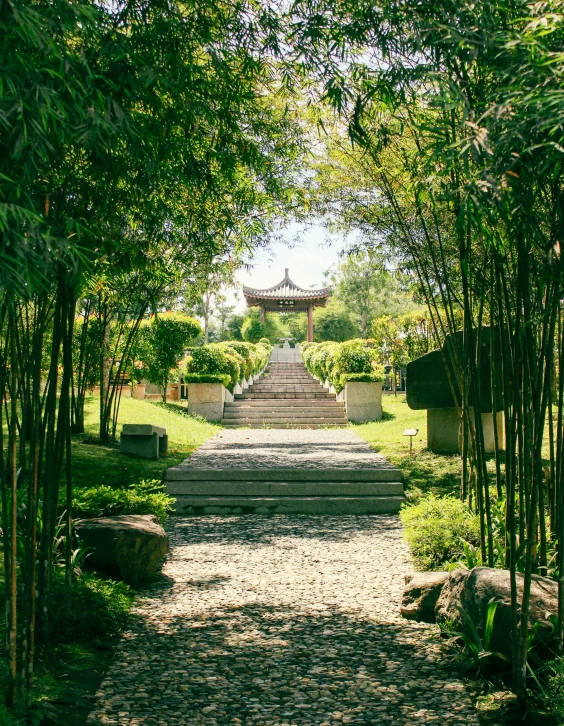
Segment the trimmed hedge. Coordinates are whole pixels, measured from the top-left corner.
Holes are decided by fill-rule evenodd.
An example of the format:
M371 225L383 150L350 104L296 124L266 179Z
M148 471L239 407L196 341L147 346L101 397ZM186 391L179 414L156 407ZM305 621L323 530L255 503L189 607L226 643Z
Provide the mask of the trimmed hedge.
M206 374L188 373L184 375L184 383L220 383L226 387L230 382L230 376L226 374Z
M219 344L232 350L238 354L241 358L240 364L242 377L249 378L254 372L256 361L256 355L254 351L255 346L251 343L240 341L228 341Z
M260 343L256 344L239 341L225 341L206 345L193 349L191 354L186 363L186 376L227 376L227 382L215 380L193 380L189 382L221 382L232 392L235 384L261 371L266 365L270 357L272 346L268 343Z
M226 375L229 377L226 387L232 391L235 385L241 379L241 372L238 360L231 354L217 345L211 344L192 349L191 355L188 359L186 366L186 373L190 374L194 373L199 374Z
M343 374L341 377L341 381L343 385L348 382L382 382L384 377L383 373L377 372L372 373L355 373Z
M383 369L375 363L375 350L364 339L354 339L340 343L329 341L318 343L307 343L302 346L302 357L307 368L311 373L323 381L328 380L338 393L342 390L346 382L358 381L371 382L378 382L383 380Z

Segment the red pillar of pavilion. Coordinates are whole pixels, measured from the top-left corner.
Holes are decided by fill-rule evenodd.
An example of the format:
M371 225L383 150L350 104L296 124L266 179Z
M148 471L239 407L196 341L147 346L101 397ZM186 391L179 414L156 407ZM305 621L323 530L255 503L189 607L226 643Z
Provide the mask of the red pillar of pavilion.
M314 306L310 304L308 307L308 342L313 342L313 312Z

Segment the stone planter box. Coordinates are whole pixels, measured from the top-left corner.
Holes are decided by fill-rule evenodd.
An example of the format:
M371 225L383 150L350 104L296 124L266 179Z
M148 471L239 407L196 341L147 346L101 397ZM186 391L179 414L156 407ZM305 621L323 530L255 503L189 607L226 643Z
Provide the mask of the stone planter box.
M211 421L220 421L223 417L224 404L228 400L232 400L231 393L220 383L187 383L188 409L189 414L196 415Z
M135 385L132 395L133 399L144 400L146 393L146 384L140 383Z
M180 401L180 386L179 382L174 384L170 384L168 388L167 396L167 400L174 401Z
M382 382L348 382L341 393L343 394L340 400L344 401L347 418L354 423L359 423L380 420L382 417Z

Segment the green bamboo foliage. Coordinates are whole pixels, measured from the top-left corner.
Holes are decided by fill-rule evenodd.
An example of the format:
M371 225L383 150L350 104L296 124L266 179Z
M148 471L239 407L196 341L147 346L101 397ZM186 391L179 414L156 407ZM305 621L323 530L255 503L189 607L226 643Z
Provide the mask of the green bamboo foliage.
M276 218L300 196L295 180L300 168L301 135L285 103L271 93L279 86L275 64L276 45L265 41L279 28L276 16L244 1L239 5L120 0L109 5L88 0L39 2L8 0L0 3L0 180L0 484L5 586L9 703L26 709L32 684L36 648L47 645L51 631L55 532L64 511L66 606L71 609L73 512L71 434L84 431L84 397L94 377L100 384L100 438L107 441L115 436L119 405L120 379L131 360L140 323L181 280L187 285L193 278L191 271L219 255L228 255L259 244L269 233Z
M293 6L294 39L304 66L322 84L332 105L349 116L348 139L344 138L337 123L325 138L327 156L317 165L319 209L347 229L361 230L365 245L381 248L385 239L392 261L417 279L438 339L446 339L446 365L462 424L461 496L479 515L482 564L498 563L492 511L501 504L505 506L502 565L509 569L512 584L513 686L522 703L526 696L529 597L532 574L548 574L550 552L557 551L558 565L549 573L559 580L561 608L556 637L562 649L564 613L564 573L563 451L562 304L564 280L561 246L563 227L562 129L564 62L561 52L564 24L561 1L528 6L524 3L362 3L298 3ZM482 412L499 412L504 418L504 438L497 437L492 469L485 451ZM480 371L490 359L491 401L484 401ZM517 571L524 572L524 589L517 591Z

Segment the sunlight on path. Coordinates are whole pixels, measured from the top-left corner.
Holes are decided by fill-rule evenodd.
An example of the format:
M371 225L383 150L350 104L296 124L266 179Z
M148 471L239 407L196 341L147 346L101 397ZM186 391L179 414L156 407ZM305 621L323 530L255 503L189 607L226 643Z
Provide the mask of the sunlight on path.
M276 726L358 724L479 724L478 719L432 627L403 621L398 614L404 575L411 567L397 516L304 517L299 516L178 518L171 522L172 553L159 580L138 599L133 623L100 690L89 724L151 725L231 724Z

